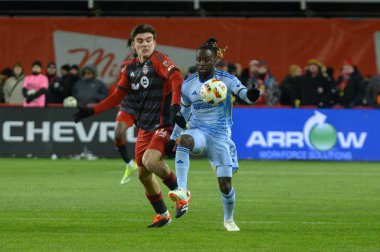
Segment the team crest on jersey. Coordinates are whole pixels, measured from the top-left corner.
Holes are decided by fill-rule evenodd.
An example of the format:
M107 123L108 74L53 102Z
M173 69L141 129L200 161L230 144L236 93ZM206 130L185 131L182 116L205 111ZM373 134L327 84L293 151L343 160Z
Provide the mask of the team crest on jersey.
M145 64L144 63L143 69L143 73L146 74L148 73L148 66Z

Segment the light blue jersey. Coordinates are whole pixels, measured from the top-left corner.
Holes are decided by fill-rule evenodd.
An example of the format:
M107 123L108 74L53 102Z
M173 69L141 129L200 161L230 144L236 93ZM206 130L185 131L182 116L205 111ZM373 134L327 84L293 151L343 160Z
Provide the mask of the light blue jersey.
M188 123L190 129L199 129L212 136L226 138L230 137L230 129L233 123L232 118L232 94L238 96L247 102L253 103L247 99L247 89L235 76L231 75L227 72L217 69L214 76L210 76L210 79L213 78L217 79L225 83L228 93L226 100L222 103L216 106L213 106L205 102L201 99L200 90L202 85L206 80L201 80L197 73L190 76L183 82L181 90L182 92L182 97L181 99L182 107L181 111L187 121L191 117ZM181 130L177 125L172 135L172 139L176 139L179 135Z

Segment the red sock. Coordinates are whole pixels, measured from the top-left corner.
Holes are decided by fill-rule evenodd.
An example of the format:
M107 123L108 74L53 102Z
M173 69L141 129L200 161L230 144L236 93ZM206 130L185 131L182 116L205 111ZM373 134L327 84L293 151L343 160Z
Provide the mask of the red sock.
M178 188L177 179L175 174L171 171L168 176L164 179L162 181L170 190L174 190Z
M154 194L150 195L146 194L146 196L150 202L154 209L156 213L161 214L165 213L167 210L167 208L163 200L163 196L162 196L161 192L158 194Z

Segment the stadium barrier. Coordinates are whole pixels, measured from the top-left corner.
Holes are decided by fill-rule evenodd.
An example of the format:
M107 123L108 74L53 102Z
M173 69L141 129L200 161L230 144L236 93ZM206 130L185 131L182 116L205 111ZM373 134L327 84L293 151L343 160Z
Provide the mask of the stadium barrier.
M239 159L290 160L295 159L312 160L376 161L380 161L380 110L370 109L327 109L305 108L300 109L280 108L236 107L233 111L233 120L232 137L236 144ZM82 123L74 124L72 117L75 109L59 108L31 108L25 109L18 107L0 107L0 156L23 156L27 155L48 156L55 154L59 156L77 155L83 152L90 152L97 156L106 157L119 156L113 145L114 122L117 109L109 111L101 115L86 119ZM127 138L128 150L133 154L138 130L134 127L127 130Z
M380 110L370 109L327 109L305 108L300 109L244 108L234 108L233 115L234 126L232 130L233 138L236 144L239 159L290 160L329 160L352 161L380 161Z
M54 154L60 156L64 156L77 155L81 153L91 153L96 156L103 156L110 157L119 155L113 144L113 140L115 120L117 109L112 110L97 116L91 117L76 125L73 121L73 117L74 109L60 108L30 108L26 109L15 107L0 107L0 128L1 132L0 145L0 156L23 156L27 155L40 156L50 156ZM136 140L136 128L133 127L127 130L127 148L134 153L134 144Z

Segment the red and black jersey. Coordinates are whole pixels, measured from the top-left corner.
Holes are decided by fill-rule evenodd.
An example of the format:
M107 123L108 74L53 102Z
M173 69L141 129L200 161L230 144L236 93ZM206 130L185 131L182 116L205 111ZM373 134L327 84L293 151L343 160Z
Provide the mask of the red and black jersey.
M124 98L121 104L121 109L137 117L136 122L136 126L147 131L152 131L160 127L166 126L171 124L170 117L170 108L171 104L180 104L180 86L183 80L178 70L170 59L166 56L158 51L154 51L148 60L141 64L137 59L129 60L123 64L120 77L115 91L111 96L94 107L94 111L98 114L110 108L116 101L120 102Z

